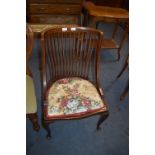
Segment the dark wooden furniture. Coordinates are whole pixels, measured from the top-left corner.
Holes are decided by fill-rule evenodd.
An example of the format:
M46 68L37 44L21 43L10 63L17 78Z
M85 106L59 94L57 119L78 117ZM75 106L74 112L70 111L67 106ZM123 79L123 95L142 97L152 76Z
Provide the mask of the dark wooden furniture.
M85 21L84 25L87 26L88 26L88 17L91 21L91 27L94 27L98 28L98 23L101 22L115 23L115 26L111 36L111 38L105 39L103 39L102 44L102 48L118 49L117 50L118 57L117 60L121 59L120 58L120 51L123 44L123 42L126 37L126 32L128 25L129 15L127 10L120 8L109 7L103 6L99 6L94 4L94 3L86 1L86 2L83 3L84 12L85 16L84 21ZM119 45L115 40L115 35L117 31L118 25L123 22L125 23L125 30L122 34Z
M31 72L29 68L29 65L28 65L32 50L33 46L33 33L31 28L27 23L26 28L26 117L30 119L32 123L33 127L34 130L39 131L40 127L38 123L37 110L36 98L35 94L34 85Z
M34 38L39 38L40 39L41 38L41 34L45 29L59 27L61 25L54 24L46 24L34 23L36 24L31 23L28 25L30 25L34 34ZM72 26L70 27L74 26L72 27L77 26L79 25L74 24L66 24L68 25L62 24L61 26L65 27L66 26Z
M96 5L107 6L114 7L116 7L119 8L117 7L122 8L127 8L128 6L129 0L87 0L92 2Z
M79 27L61 27L57 28L50 28L41 33L42 57L42 76L43 112L43 125L47 131L47 138L51 138L51 134L49 124L55 120L63 120L78 119L90 116L97 114L100 114L100 118L97 124L97 129L100 129L100 124L107 118L108 114L108 110L107 105L104 100L103 92L99 84L99 53L103 36L103 34L101 31L89 28ZM90 82L90 75L94 73L95 71L95 80ZM96 63L91 63L93 59ZM94 68L89 68L95 64Z
M27 22L31 23L54 24L76 24L81 25L82 16L81 11L82 7L81 5L83 0L27 0Z

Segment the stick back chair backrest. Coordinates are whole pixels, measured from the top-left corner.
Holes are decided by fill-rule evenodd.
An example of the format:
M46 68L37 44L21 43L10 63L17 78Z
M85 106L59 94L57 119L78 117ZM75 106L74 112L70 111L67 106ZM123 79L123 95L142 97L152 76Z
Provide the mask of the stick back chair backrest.
M34 39L34 35L33 32L31 28L27 23L26 26L26 74L31 75L30 69L28 63L29 65L29 61L32 51Z
M90 28L78 27L61 27L57 28L51 28L46 30L41 34L42 54L42 62L43 80L43 84L44 90L48 84L48 83L53 82L61 78L74 77L81 77L87 79L89 79L88 74L89 76L90 65L93 55L96 62L95 71L96 81L98 84L98 79L99 57L99 51L101 47L101 44L103 36L103 32L100 31L95 29ZM50 77L48 80L48 76Z

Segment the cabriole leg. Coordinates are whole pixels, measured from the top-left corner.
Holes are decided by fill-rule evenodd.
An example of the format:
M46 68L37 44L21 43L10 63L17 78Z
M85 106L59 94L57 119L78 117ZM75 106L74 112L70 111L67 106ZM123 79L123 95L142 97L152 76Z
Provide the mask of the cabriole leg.
M49 139L51 139L51 131L49 125L49 123L45 122L43 122L43 126L47 132L46 138Z
M100 113L100 117L97 124L97 130L100 130L101 129L100 126L103 122L105 120L107 120L105 119L109 116L109 112L105 112L101 114Z

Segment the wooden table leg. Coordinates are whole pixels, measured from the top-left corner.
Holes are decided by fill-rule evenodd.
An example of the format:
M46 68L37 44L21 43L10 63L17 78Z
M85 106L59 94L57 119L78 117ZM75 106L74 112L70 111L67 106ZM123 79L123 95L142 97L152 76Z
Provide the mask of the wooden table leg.
M122 69L118 75L117 74L117 78L119 78L125 70L127 68L128 64L129 55L128 55L125 61L125 63Z
M96 28L96 22L95 17L91 16L91 23L90 27L95 28Z
M86 27L88 26L88 13L85 9L83 10L84 18L83 26Z
M126 31L126 29L125 29L122 36L119 46L118 50L117 51L118 57L118 61L120 58L120 52L124 42L126 38L128 33Z
M120 100L123 100L125 97L129 92L129 80L128 82L121 96L120 95Z
M111 38L114 39L115 37L115 35L117 31L118 27L118 23L115 23L114 27Z

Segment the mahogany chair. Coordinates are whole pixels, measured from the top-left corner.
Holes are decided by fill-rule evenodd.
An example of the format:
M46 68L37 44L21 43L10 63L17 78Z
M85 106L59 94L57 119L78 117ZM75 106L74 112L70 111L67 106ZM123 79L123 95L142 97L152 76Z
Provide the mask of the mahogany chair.
M129 14L127 10L120 8L111 7L95 5L94 3L87 1L86 0L83 4L84 18L84 26L88 26L88 18L91 19L91 27L96 28L97 30L99 22L114 23L115 25L110 38L104 39L103 39L101 47L105 49L116 49L117 53L117 62L120 58L120 52L125 39L128 33L129 19ZM115 38L118 27L121 23L124 23L124 30L120 38L120 43L116 42Z
M30 119L32 123L33 127L34 130L39 131L40 126L39 126L38 122L37 111L37 104L36 100L34 84L31 72L29 66L30 65L28 65L32 50L33 46L33 33L31 28L27 23L26 28L26 117Z
M108 110L106 102L104 101L104 97L103 92L99 84L99 55L103 34L101 31L90 28L78 27L66 27L50 28L41 33L42 57L42 84L43 88L42 92L43 96L43 125L47 132L47 138L51 138L51 134L49 124L56 120L62 120L79 119L97 114L100 114L100 118L97 124L97 129L100 129L100 124L107 118L108 114ZM91 75L95 75L95 80L91 80ZM95 63L92 63L94 59L95 57Z

